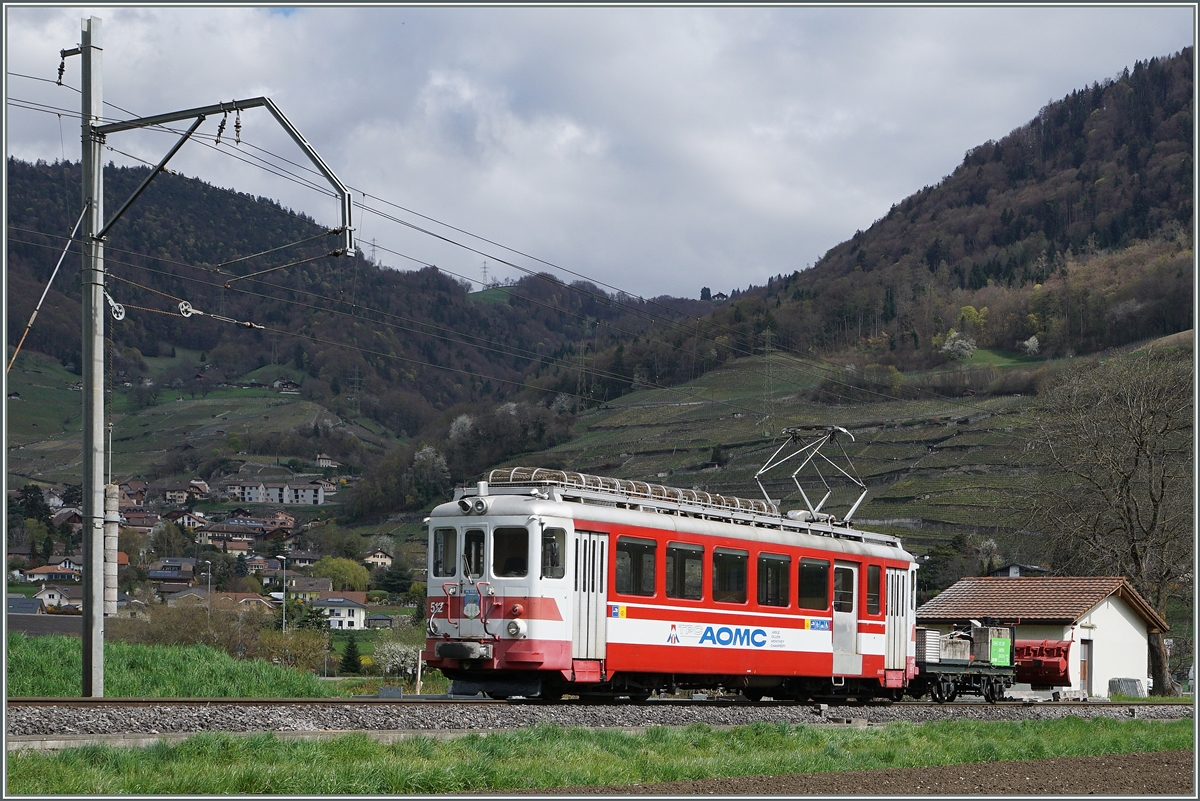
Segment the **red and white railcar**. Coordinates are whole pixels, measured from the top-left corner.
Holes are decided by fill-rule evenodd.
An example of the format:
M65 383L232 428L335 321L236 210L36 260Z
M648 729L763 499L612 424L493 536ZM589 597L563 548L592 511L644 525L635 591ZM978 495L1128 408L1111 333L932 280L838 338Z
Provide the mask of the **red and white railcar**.
M773 503L549 469L508 468L491 471L486 481L456 491L454 501L436 507L428 520L428 636L424 659L455 681L454 692L558 698L565 694L643 698L656 691L716 688L739 691L749 698L899 697L915 675L915 562L895 537L858 530L816 510L782 514Z

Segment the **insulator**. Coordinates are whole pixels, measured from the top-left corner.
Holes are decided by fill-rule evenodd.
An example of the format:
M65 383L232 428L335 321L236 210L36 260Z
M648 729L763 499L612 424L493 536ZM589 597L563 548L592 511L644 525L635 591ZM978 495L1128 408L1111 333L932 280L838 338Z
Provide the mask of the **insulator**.
M242 126L240 115L240 108L237 112L235 120L235 144L240 144L240 134Z
M219 145L224 131L226 126L227 118L227 111L219 124L217 132L216 140L215 144Z
M63 57L58 68L57 85L62 86L62 82L65 70L65 57Z

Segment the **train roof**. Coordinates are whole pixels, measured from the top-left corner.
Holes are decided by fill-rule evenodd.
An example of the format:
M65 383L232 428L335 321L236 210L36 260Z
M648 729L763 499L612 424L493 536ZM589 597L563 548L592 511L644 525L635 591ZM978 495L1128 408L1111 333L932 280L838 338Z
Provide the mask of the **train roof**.
M826 514L812 515L806 511L782 514L774 503L670 487L662 485L541 468L515 467L494 470L476 486L456 489L454 502L442 505L433 510L436 517L461 515L470 505L469 498L494 496L488 513L563 515L562 507L549 506L564 503L587 507L569 512L571 517L625 525L647 526L681 532L805 546L848 553L865 553L902 561L914 561L895 536L859 530Z

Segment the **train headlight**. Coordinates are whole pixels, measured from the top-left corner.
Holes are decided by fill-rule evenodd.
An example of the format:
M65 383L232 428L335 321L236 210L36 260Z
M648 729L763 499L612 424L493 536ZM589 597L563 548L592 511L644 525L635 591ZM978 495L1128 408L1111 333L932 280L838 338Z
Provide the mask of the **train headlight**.
M472 503L472 511L477 514L483 514L487 512L488 508L487 502L481 498L476 498Z
M527 631L527 625L524 620L516 619L508 621L506 629L509 636L516 638L525 638Z

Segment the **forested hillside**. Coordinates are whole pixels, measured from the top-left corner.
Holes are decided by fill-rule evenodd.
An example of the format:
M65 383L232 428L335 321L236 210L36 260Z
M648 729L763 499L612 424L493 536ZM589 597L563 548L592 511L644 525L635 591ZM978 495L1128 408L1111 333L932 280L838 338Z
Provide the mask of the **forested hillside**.
M600 366L635 365L659 380L680 380L729 358L774 348L832 358L842 363L927 367L950 361L942 349L951 329L974 340L978 346L1012 350L1036 336L1041 353L1051 355L1092 352L1190 328L1193 320L1193 48L1138 64L1118 77L1093 84L1043 108L1026 126L970 150L954 173L895 204L886 216L828 251L811 269L791 264L765 284L735 294L702 324L611 348L599 358Z
M110 234L106 251L110 294L128 310L124 321L107 323L113 340L112 370L137 389L144 358L183 348L200 352L207 380L231 380L271 365L286 365L301 382L301 396L342 416L373 420L407 441L383 459L371 456L353 508L359 516L421 506L447 488L518 452L543 449L567 439L573 411L641 388L687 382L733 358L774 350L882 371L888 387L868 387L872 397L904 387L903 372L952 362L954 333L981 347L1054 356L1093 352L1191 328L1193 317L1193 50L1151 60L1044 107L1026 126L970 150L951 175L895 204L887 215L828 251L814 266L781 263L779 275L719 303L663 297L649 302L540 274L478 293L434 267L400 272L362 258L329 257L335 241L315 221L271 202L171 174L161 174ZM8 337L16 342L80 211L79 164L8 161ZM50 355L77 372L80 356L79 256L74 246L24 347ZM250 445L262 452L296 456L312 450L308 431L263 430ZM128 197L149 168L107 168L105 174L110 209ZM263 329L177 313L180 299L205 312ZM178 381L194 378L196 364L180 365ZM838 402L854 395L839 378Z
M445 410L460 404L493 403L512 395L539 365L575 353L580 344L608 331L638 332L647 328L646 300L614 297L583 281L569 286L548 275L528 276L514 285L472 294L464 284L431 267L409 272L383 268L363 258L324 257L336 244L313 220L274 203L171 174L160 175L109 235L106 250L109 293L128 310L124 320L107 322L116 349L115 368L136 379L141 357L170 353L173 346L201 351L222 377L233 378L269 364L286 364L304 370L303 397L336 408L338 398L354 394L355 408L398 433L417 436ZM16 342L80 211L78 163L29 164L9 159L8 337ZM77 245L73 245L25 347L51 355L76 368L80 361L80 314ZM106 168L106 195L112 208L128 197L150 168ZM698 301L661 298L652 309L657 317L709 309ZM180 298L208 313L265 326L264 331L216 321L206 316L181 317L176 309ZM294 266L224 286L233 277L297 262ZM232 264L223 263L304 240L294 247Z

